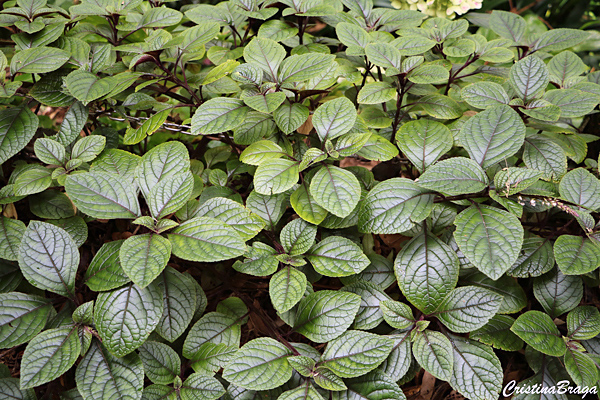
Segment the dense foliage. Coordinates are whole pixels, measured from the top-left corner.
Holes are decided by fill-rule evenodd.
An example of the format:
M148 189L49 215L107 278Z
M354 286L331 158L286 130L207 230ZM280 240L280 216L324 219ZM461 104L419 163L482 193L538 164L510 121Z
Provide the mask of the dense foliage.
M597 386L600 376L600 314L596 306L600 257L598 154L590 116L600 101L600 72L592 72L570 48L586 41L588 33L572 29L533 30L521 16L499 10L454 21L429 17L417 11L374 8L370 0L285 0L278 3L238 0L173 8L154 0L83 0L79 5L52 5L43 0L5 1L0 24L12 33L0 57L0 160L5 185L0 190L0 346L4 363L0 369L0 394L9 398L120 399L405 399L401 386L434 376L442 393L454 390L472 400L498 400L504 380L519 378L523 387L568 380L581 387ZM557 393L553 399L581 398Z

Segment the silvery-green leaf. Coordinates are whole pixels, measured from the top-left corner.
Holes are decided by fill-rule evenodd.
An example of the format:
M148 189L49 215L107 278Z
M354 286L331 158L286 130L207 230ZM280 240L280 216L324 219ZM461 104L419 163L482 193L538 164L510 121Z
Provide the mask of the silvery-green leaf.
M453 140L452 134L448 128L439 122L427 119L420 119L415 121L410 121L402 125L397 135L397 144L409 160L422 172L452 148Z
M7 398L21 400L38 400L34 389L20 389L20 380L17 378L6 377L0 379L0 394L7 396Z
M534 279L533 293L535 297L542 306L553 318L571 310L579 304L583 296L583 285L581 277L572 275L564 275L560 270L556 269Z
M525 238L523 244L521 251L516 261L511 268L507 271L507 275L519 278L535 277L543 274L551 270L554 265L554 257L552 245L550 241L539 237L533 236L534 237Z
M168 179L162 179L153 187L148 195L147 201L151 213L156 219L160 219L179 210L187 201L190 197L194 188L194 179L192 173L188 171L173 176Z
M273 118L278 128L285 134L290 134L295 131L306 122L309 115L309 111L308 108L298 103L291 104L286 102L273 112Z
M423 188L433 190L450 195L455 195L481 192L488 184L488 178L483 169L473 160L462 157L452 157L452 158L440 161L433 165L429 166L425 172L420 176L417 184Z
M206 314L192 326L188 334L183 345L182 353L185 358L197 360L200 355L206 356L205 349L215 347L208 345L219 345L239 347L241 335L241 319L237 318L218 312L212 312ZM229 349L221 348L220 353Z
M262 219L240 204L232 200L221 197L215 197L208 200L197 209L194 215L196 217L200 216L213 218L223 222L232 228L245 240L249 240L255 236L265 227L265 223Z
M359 104L376 104L385 103L395 98L396 96L396 91L389 83L385 82L369 82L362 88L358 94L357 100Z
M202 262L211 262L234 258L241 255L245 252L246 248L244 241L241 237L235 230L224 223L216 219L208 217L195 217L181 224L176 228L169 232L167 236L172 245L172 251L174 255L186 260Z
M80 258L78 250L71 237L65 230L48 223L37 221L31 221L28 227L24 232L19 251L19 265L24 276L29 282L40 289L47 290L69 297L74 297L75 280Z
M313 246L317 232L317 227L304 221L303 219L295 219L282 228L280 235L280 242L288 254L293 255L298 255L304 253Z
M266 38L256 37L246 45L244 49L244 59L248 62L252 63L259 67L273 79L277 78L279 66L285 57L286 55L285 49L281 45L270 39Z
M138 355L133 353L121 358L116 357L106 350L100 342L93 340L90 349L78 365L75 375L78 390L84 400L109 400L117 398L125 400L138 400L142 397L144 366Z
M208 400L215 400L221 397L226 392L222 384L215 377L208 376L203 373L193 373L185 380L179 392L182 400L194 400L200 398Z
M69 370L74 364L78 357L81 350L81 344L75 327L61 327L63 328L49 329L41 333L31 340L25 349L21 363L21 370L20 383L21 389L27 389L35 387L51 381L59 377Z
M301 82L315 77L331 66L335 58L335 55L316 53L308 53L299 55L297 54L287 57L281 64L278 79L279 81L284 83L295 82ZM348 100L345 96L343 99Z
M342 391L332 392L332 400L376 399L383 400L405 400L406 398L402 390L393 378L377 369L367 374L356 378L345 381L349 389Z
M226 97L221 97L207 100L196 110L191 123L192 128L191 133L195 135L206 135L225 132L234 129L242 124L245 115L248 109L242 100Z
M180 375L181 369L181 360L175 351L166 344L148 340L139 349L139 355L144 367L144 372L153 383L162 384L168 384L172 383L175 377Z
M433 194L419 187L411 180L404 178L392 178L378 184L372 189L363 201L359 214L358 226L360 231L381 234L401 233L413 227L415 223L420 222L428 216L433 206Z
M583 168L576 168L563 176L559 185L559 191L562 198L570 202L581 206L590 210L597 210L600 206L600 200L597 195L600 190L600 181L590 172Z
M286 154L280 146L270 140L261 140L250 144L240 155L240 161L241 161L247 164L259 166L265 161L274 158L280 158Z
M85 162L89 162L93 160L101 153L104 148L106 144L106 137L99 135L91 135L80 139L75 143L72 149L71 154L72 159L79 159Z
M512 331L529 345L535 349L545 354L558 357L564 355L566 350L566 346L555 324L548 314L543 313L539 311L531 310L519 316L511 328Z
M70 94L78 100L85 106L89 104L90 102L106 95L114 88L115 84L111 78L104 78L100 79L93 73L82 70L77 70L70 72L65 79L65 84Z
M264 337L252 340L244 345L236 355L235 361L228 365L223 372L223 378L238 386L253 390L263 390L272 389L282 385L291 377L293 370L286 359L292 352L282 344L271 338Z
M454 362L453 373L449 383L456 390L470 399L475 400L486 400L499 398L500 392L502 387L503 373L502 367L500 361L493 351L491 347L472 340L451 336L450 339L452 345L454 356Z
M573 47L587 39L589 36L588 32L576 29L560 28L552 29L542 33L532 46L533 50L543 50L547 52L552 51L559 51L568 48Z
M254 176L254 185L257 193L265 195L271 195L281 193L286 191L293 187L297 182L299 178L299 173L298 162L284 159L270 159L262 164L258 167Z
M520 221L512 214L487 205L474 205L458 214L455 220L456 229L454 237L462 253L482 272L494 280L498 278L512 266L517 259L523 242L523 228Z
M561 118L574 118L583 116L592 112L593 109L597 106L600 101L600 96L591 94L577 89L557 89L545 92L544 99L560 108L560 114Z
M245 257L243 261L236 261L232 267L236 270L243 273L256 276L267 276L277 271L277 268L279 263L275 256L277 255L277 251L271 247L261 242L254 242L252 245L247 247L247 251L244 255Z
M480 328L484 325L498 312L502 300L502 296L490 290L474 286L467 286L454 289L444 300L434 313L451 331L462 333L469 332Z
M119 253L124 240L119 240L106 243L99 249L90 263L85 273L84 280L87 286L94 291L104 291L111 290L130 282L130 280L121 267Z
M62 165L66 158L66 151L64 146L60 143L54 140L47 138L40 138L35 141L34 146L34 150L37 158L41 161L47 164L56 165Z
M387 337L361 331L349 331L341 336L330 341L322 356L320 364L333 372L337 375L344 378L358 377L371 371L381 364L390 353L393 345L392 340Z
M37 130L39 121L37 116L27 107L12 107L6 109L0 110L0 165L24 148L33 137Z
M320 139L323 143L326 139L332 140L350 131L355 123L357 116L355 107L349 99L345 97L341 97L324 103L316 109L313 115L312 122Z
M417 332L412 347L413 354L421 367L434 376L439 379L447 381L451 380L453 369L453 354L450 341L445 335L439 332L431 331L426 329L422 332Z
M117 149L106 149L99 157L95 159L90 169L91 172L99 172L101 173L106 172L118 175L129 181L134 182L135 170L141 157L125 151Z
M504 275L496 280L491 279L482 273L474 273L465 277L464 282L469 284L488 289L502 296L502 300L499 308L497 312L503 314L510 314L518 312L527 306L527 295L519 283L514 279Z
M600 266L600 243L593 239L570 235L561 235L556 240L553 247L554 251L554 257L559 268L564 275L582 275L595 270Z
M524 342L510 330L515 321L512 317L505 315L496 315L490 319L486 325L470 333L469 338L472 339L477 340L485 344L490 345L495 348L507 351L519 351L523 346Z
M135 172L136 180L144 195L148 196L152 189L162 181L170 180L175 176L189 171L190 165L188 149L180 142L172 141L160 144L149 151L141 158Z
M573 380L573 383L579 387L597 387L599 375L597 364L591 357L584 353L568 347L565 354L564 359L565 367L570 376Z
M544 91L549 82L549 73L546 65L538 56L531 55L517 62L510 68L509 79L512 87L520 98L526 102L536 97Z
M69 175L65 183L66 193L79 210L95 218L104 219L124 218L129 219L133 219L140 215L140 208L137 196L136 190L132 183L123 179L119 176L111 173L90 172L74 175Z
M319 205L336 216L343 218L349 215L356 207L360 198L360 184L354 174L344 169L330 165L324 165L313 177L310 184L310 192L312 196Z
M540 135L530 136L525 139L525 144L523 150L523 161L527 167L542 172L542 179L550 181L558 181L567 173L567 157L564 150L557 144L553 141Z
M139 235L131 236L124 241L119 252L120 263L123 270L134 283L141 288L143 288L150 284L163 270L166 266L171 254L171 244L167 239L157 234L150 233Z
M283 313L289 310L301 300L306 290L307 279L305 274L288 265L272 276L269 283L269 295L273 306L278 313Z
M382 312L380 308L380 303L384 301L391 300L389 296L378 287L370 282L359 281L350 285L345 286L340 290L347 292L358 294L361 298L361 302L358 313L355 318L353 325L352 324L353 329L368 330L376 328L384 320Z
M467 121L460 130L459 139L461 144L465 147L471 158L478 162L484 168L491 166L513 155L521 148L525 135L525 126L518 114L507 105L495 105L479 113Z
M426 313L433 312L455 286L458 280L459 265L457 256L450 247L434 236L424 231L423 234L417 236L404 246L398 254L395 261L394 267L399 286L406 298L419 309Z
M339 336L349 328L352 323L360 305L360 296L352 293L323 290L311 294L301 300L297 310L294 325L294 330L300 333L313 342L324 343L329 341Z
M158 325L163 309L163 305L160 293L154 284L142 289L132 284L113 291L100 293L97 298L94 310L94 323L103 343L110 352L119 357L129 354L143 344L150 334Z
M600 332L600 313L598 309L592 306L583 306L573 309L567 316L567 320L568 336L573 339L578 340L587 340L596 337Z
M54 71L61 67L70 58L70 54L66 51L59 49L42 46L19 51L15 54L11 61L10 69L12 75L19 73L31 73L40 74Z
M24 233L26 229L25 225L22 221L0 216L0 258L12 261L17 261L19 254L19 247Z
M3 305L0 315L0 348L7 349L17 346L30 340L40 332L45 326L51 311L52 305L46 300L40 297L16 292L0 293L0 300Z
M307 251L306 257L311 263L317 272L327 276L338 277L352 275L360 272L366 268L370 262L359 247L349 239L339 236L329 236L315 245Z
M496 83L483 81L471 84L465 87L461 91L461 97L470 105L479 109L485 109L492 106L500 104L508 104L510 100L508 95L502 86Z
M492 13L489 21L490 29L500 36L511 40L514 42L518 43L525 34L527 27L526 22L522 17L517 14L504 11L494 10Z

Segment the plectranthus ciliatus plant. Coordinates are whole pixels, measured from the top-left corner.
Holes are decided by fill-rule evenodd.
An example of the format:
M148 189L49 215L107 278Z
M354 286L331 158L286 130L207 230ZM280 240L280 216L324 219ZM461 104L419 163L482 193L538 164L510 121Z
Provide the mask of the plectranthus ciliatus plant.
M0 238L0 397L21 399L148 400L250 400L402 400L427 382L440 397L455 393L472 400L497 400L506 381L516 380L517 400L534 399L526 390L568 380L577 391L598 385L600 356L598 296L600 253L597 105L600 101L600 72L591 72L575 51L589 34L571 29L540 30L517 15L499 11L451 21L410 10L375 8L370 0L283 0L279 2L240 0L179 6L154 0L83 0L77 4L39 0L3 2L0 101L1 224ZM554 393L543 399L580 399L581 393Z

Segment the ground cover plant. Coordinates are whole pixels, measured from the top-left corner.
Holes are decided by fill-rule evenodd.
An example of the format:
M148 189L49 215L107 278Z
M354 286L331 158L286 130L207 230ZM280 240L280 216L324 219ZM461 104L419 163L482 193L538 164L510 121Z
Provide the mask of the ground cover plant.
M39 0L5 1L0 20L4 32L0 62L0 159L3 185L0 191L0 395L18 399L336 399L377 399L434 398L498 399L505 384L515 380L523 392L514 399L575 399L598 385L600 358L598 295L600 257L598 129L592 117L600 100L600 72L592 72L570 48L585 42L589 33L572 29L545 30L512 13L470 14L469 20L432 18L417 11L374 7L370 0L285 0L277 3L243 0L187 5L137 0L84 0L77 4ZM552 387L566 379L578 393L526 394L534 386Z

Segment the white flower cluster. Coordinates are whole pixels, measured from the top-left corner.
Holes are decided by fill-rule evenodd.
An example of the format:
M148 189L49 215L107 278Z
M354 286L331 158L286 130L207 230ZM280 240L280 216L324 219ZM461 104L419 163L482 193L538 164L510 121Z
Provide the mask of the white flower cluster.
M477 9L481 8L483 0L392 0L392 4L395 8L417 10L429 15L436 17L447 18L453 19L456 15L462 15L472 9Z

